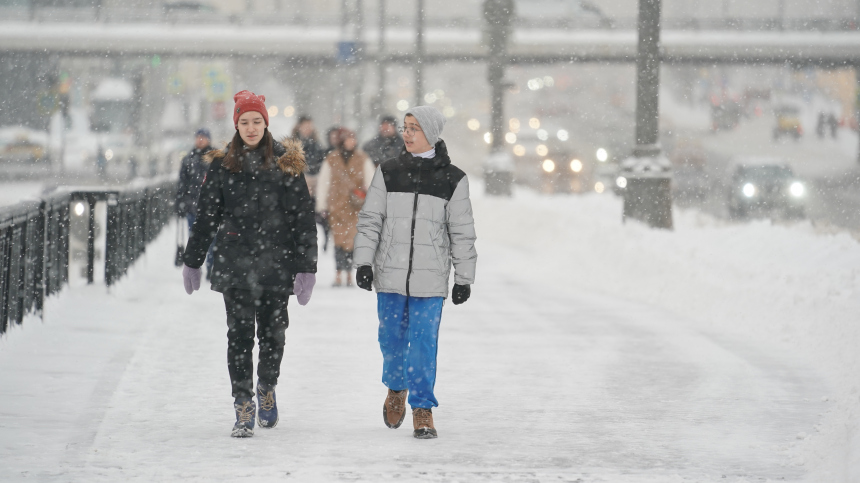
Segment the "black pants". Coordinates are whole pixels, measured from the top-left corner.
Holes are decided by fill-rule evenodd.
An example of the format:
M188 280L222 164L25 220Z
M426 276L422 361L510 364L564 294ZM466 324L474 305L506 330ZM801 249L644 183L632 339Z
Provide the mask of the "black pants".
M233 397L253 397L253 351L256 319L256 334L259 341L259 360L257 372L258 378L264 383L271 385L277 384L285 341L285 331L289 324L287 306L289 296L285 293L264 291L257 297L250 290L228 289L223 293L227 314L228 336L228 366Z
M348 251L339 247L335 247L335 252L336 270L341 271L347 271L352 269L353 261L353 251Z

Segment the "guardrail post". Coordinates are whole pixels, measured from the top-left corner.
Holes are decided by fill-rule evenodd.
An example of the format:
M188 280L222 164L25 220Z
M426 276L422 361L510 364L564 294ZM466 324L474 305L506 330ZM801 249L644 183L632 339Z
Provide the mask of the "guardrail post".
M40 317L43 313L46 284L45 285L46 263L46 227L47 221L46 210L47 202L43 200L39 206L39 214L36 229L35 237L37 246L36 251L37 257L34 283L36 291L35 308Z
M109 194L107 200L105 263L105 282L108 287L112 285L118 277L117 268L118 261L119 237L119 228L120 208L116 194Z
M95 260L95 214L96 200L94 194L87 194L86 199L88 206L88 221L87 244L87 280L88 284L92 284L94 282Z
M10 261L11 255L11 230L8 229L0 231L0 333L4 333L7 329L8 325L9 307L9 295L10 271L11 265Z

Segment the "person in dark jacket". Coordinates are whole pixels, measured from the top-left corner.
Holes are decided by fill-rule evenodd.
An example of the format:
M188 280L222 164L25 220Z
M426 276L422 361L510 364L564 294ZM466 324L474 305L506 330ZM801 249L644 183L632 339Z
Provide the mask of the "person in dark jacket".
M236 133L227 148L207 155L211 162L204 181L198 204L198 213L184 255L183 281L189 294L200 287L200 268L212 238L218 239L211 288L223 294L227 313L228 337L228 364L236 415L232 437L253 436L254 420L263 428L273 428L278 422L275 389L279 375L288 321L287 305L289 296L294 293L302 306L308 303L314 286L317 260L317 243L313 204L303 173L306 167L300 143L294 140L276 143L268 129L268 116L264 97L243 90L235 95L234 119ZM260 410L254 405L253 364L252 356L255 332L255 320L259 347L258 377L256 395Z
M307 171L309 175L315 176L319 173L324 157L325 151L318 140L314 123L311 117L307 115L301 115L291 133L291 139L300 141L304 150L305 161L308 167Z
M414 438L425 439L437 437L431 409L439 405L434 393L438 336L444 300L448 295L449 274L453 263L455 286L450 294L454 305L463 304L470 296L476 268L475 232L467 175L452 164L444 141L439 138L445 123L444 115L431 106L418 106L407 111L404 121L404 138L406 149L399 157L386 161L377 168L360 213L354 245L357 285L366 290L377 289L378 339L383 356L382 382L389 388L383 407L383 421L390 428L398 428L404 420L407 400L412 409Z
M193 225L197 215L197 203L204 178L209 165L203 158L211 149L211 135L208 129L200 128L195 133L195 146L181 161L175 206L178 216L186 219L189 231ZM210 277L214 259L213 255L215 243L213 239L206 257L207 281Z
M405 147L403 139L397 134L397 122L395 116L386 115L381 118L380 122L378 135L363 145L363 150L371 159L375 166L379 166L382 162L399 156Z
M311 117L307 115L300 115L293 129L290 138L301 142L304 152L305 159L308 166L306 170L306 179L312 199L316 197L316 192L317 180L323 161L325 157L326 151L318 141L315 126ZM319 224L325 235L324 251L327 249L329 227L325 219L318 212L315 216L316 223Z
M343 127L335 125L330 127L326 132L326 140L328 145L322 154L324 154L323 159L329 154L339 148L341 143L340 138L340 132Z

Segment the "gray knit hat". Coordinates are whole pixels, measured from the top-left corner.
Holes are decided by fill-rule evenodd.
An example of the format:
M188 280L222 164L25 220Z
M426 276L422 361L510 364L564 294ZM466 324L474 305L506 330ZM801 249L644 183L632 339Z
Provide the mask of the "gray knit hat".
M446 119L436 108L429 106L417 106L406 111L405 115L412 115L421 127L427 140L431 146L435 146L439 138L446 122Z

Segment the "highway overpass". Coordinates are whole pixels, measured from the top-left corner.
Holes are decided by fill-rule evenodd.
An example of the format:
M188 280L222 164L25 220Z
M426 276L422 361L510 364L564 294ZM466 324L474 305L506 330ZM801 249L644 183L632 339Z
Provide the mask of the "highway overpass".
M205 25L133 24L107 24L0 22L0 53L22 52L53 53L72 56L154 55L187 57L249 55L334 62L342 34L338 27ZM676 64L784 64L830 66L860 66L860 32L807 32L671 31L662 32L661 54L664 62ZM597 30L518 29L513 32L508 61L513 64L570 62L597 62L622 63L635 61L637 36L635 31ZM425 62L481 61L488 55L479 29L429 28L425 31ZM408 62L415 57L414 31L401 28L386 29L386 50L383 56L378 55L378 31L366 31L363 55L368 59L382 58L395 62Z

